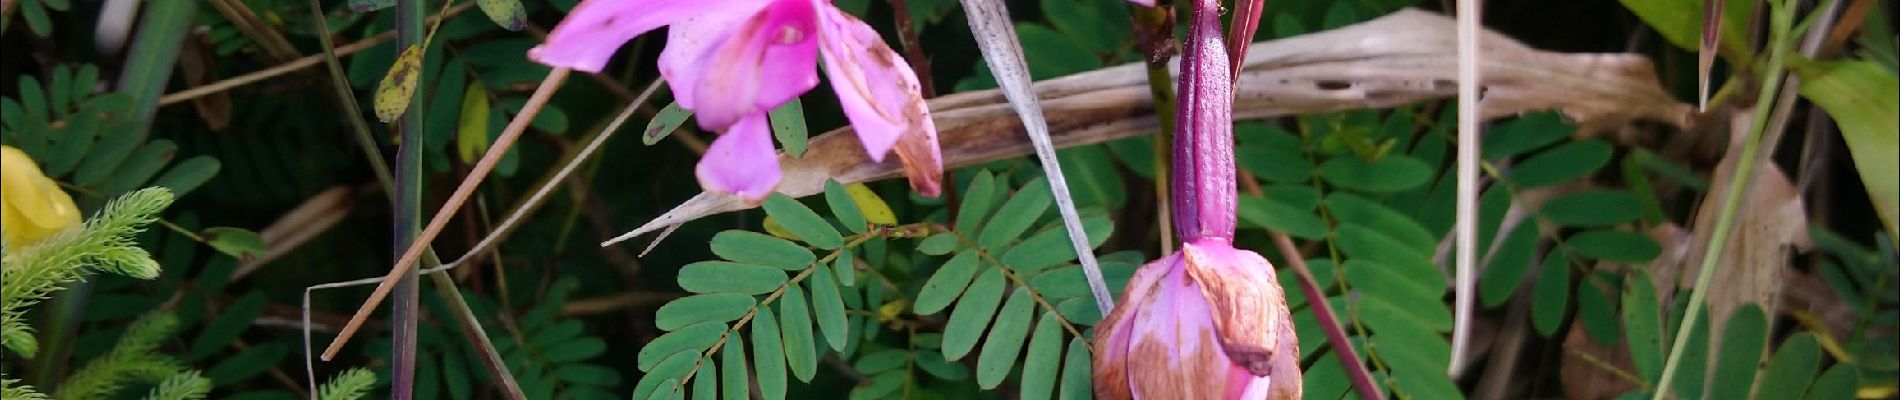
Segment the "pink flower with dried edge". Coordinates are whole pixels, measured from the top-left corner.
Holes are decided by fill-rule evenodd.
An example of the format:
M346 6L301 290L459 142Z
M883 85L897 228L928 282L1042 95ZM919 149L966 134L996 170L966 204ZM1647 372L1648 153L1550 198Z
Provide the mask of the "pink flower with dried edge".
M1271 264L1256 253L1233 247L1237 202L1232 129L1232 82L1221 36L1217 0L1195 0L1183 58L1174 143L1171 187L1175 228L1184 243L1180 251L1141 267L1128 283L1118 305L1100 324L1092 343L1094 349L1093 370L1096 396L1105 399L1300 399L1301 389L1298 343L1284 295Z
M546 43L530 50L529 57L546 65L598 73L625 41L663 26L670 27L666 46L659 59L660 68L681 107L693 110L702 128L721 132L696 169L702 184L710 191L732 193L756 201L769 193L781 178L763 115L818 85L816 63L822 54L825 72L848 120L872 160L878 161L895 149L915 190L932 197L940 192L942 166L936 133L914 72L868 25L822 0L588 0L580 4L551 32Z

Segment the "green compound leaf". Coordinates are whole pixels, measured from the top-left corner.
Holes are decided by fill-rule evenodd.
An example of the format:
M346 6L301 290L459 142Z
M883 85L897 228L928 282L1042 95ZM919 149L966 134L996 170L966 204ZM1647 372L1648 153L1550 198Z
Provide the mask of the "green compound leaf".
M701 358L698 354L689 352L680 352L668 357L654 366L636 385L633 392L632 399L646 399L653 398L656 393L676 392L678 388L678 379L697 364Z
M1027 352L1023 365L1019 390L1020 398L1024 400L1041 400L1050 398L1055 392L1057 376L1061 366L1063 333L1057 314L1044 312L1038 320L1028 345Z
M1320 164L1319 174L1328 182L1347 189L1371 192L1395 192L1413 189L1430 182L1434 168L1415 158L1406 155L1388 154L1375 161L1368 162L1358 157L1335 157Z
M746 366L746 353L744 341L734 338L728 340L722 348L722 361L727 367L721 371L723 386L722 390L725 400L750 400L750 394L749 376Z
M1010 296L997 316L978 359L977 378L978 386L983 389L993 389L1000 384L1013 368L1021 351L1028 331L1035 304L1027 289L1018 287Z
M1564 226L1579 227L1603 227L1633 221L1641 217L1644 209L1640 199L1630 192L1619 190L1592 190L1572 193L1553 199L1544 205L1539 211L1546 219Z
M1043 178L1037 178L1019 189L1013 196L1002 205L988 224L984 225L976 240L977 245L984 248L994 248L1006 244L1020 236L1038 221L1052 203L1051 195Z
M770 111L768 116L774 136L785 151L794 158L801 157L806 149L809 135L801 102L798 98L794 98L784 104Z
M977 278L968 291L957 304L945 326L943 347L944 355L951 360L958 360L969 353L984 333L1003 298L1005 278L1001 268L988 268L986 272Z
M802 289L796 286L787 288L779 302L780 311L781 335L788 367L800 381L809 382L815 376L817 364L817 355L809 306Z
M1711 399L1738 399L1747 398L1767 342L1767 320L1759 306L1750 303L1734 310L1730 315L1723 331L1712 383L1708 393Z
M1070 340L1065 357L1059 392L1059 398L1063 400L1087 400L1093 398L1090 353L1083 338L1078 337Z
M955 232L976 232L991 210L996 192L995 178L987 169L978 172L965 191L963 200L954 227Z
M1568 143L1530 157L1508 172L1509 180L1522 189L1535 188L1580 179L1588 176L1609 162L1613 148L1608 143L1592 139Z
M1807 389L1815 377L1821 360L1820 348L1812 333L1800 332L1784 341L1759 376L1760 381L1775 383L1762 385L1756 394L1758 399L1798 399Z
M767 293L775 290L787 281L785 273L777 268L754 264L739 263L724 261L703 261L689 264L681 268L676 281L682 289L695 293L717 293L728 292L754 295Z
M843 239L839 232L808 207L791 198L779 193L774 193L763 202L763 206L768 216L793 235L806 242L823 249L835 249L843 245Z
M969 284L978 271L978 253L974 250L964 250L946 262L926 282L916 298L913 309L914 313L922 315L935 314L954 302ZM952 232L938 235L953 235Z
M862 211L843 185L834 180L827 180L825 184L825 199L833 214L846 229L852 233L864 233L868 225Z
M843 352L848 344L849 332L849 324L846 315L846 308L836 280L831 272L831 266L819 265L815 267L814 274L807 283L811 291L811 303L818 327L833 350Z
M1639 270L1625 278L1625 289L1622 294L1622 323L1628 348L1639 373L1646 381L1653 382L1659 377L1663 365L1664 343L1662 328L1662 316L1655 287L1650 277L1645 273Z
M518 31L526 25L526 11L519 0L475 0L479 7L495 24L509 31Z
M1565 242L1571 250L1585 257L1608 261L1627 263L1636 263L1647 262L1660 254L1661 250L1658 244L1648 237L1638 233L1626 231L1598 230L1582 232L1571 236Z
M1311 209L1301 209L1274 198L1265 199L1253 196L1240 196L1237 209L1240 219L1256 227L1283 232L1292 237L1313 240L1324 238L1329 230L1326 222L1318 217Z
M960 244L958 234L951 232L945 232L932 235L919 242L917 248L920 253L936 256L947 254L958 249Z
M722 322L708 321L687 326L660 336L642 346L637 358L639 370L649 372L662 361L676 353L687 352L697 354L709 348L723 336L728 327Z
M809 249L784 239L760 233L742 230L727 230L716 234L711 241L711 251L718 256L732 261L772 266L787 270L801 270L816 261L816 257Z
M1533 291L1531 320L1534 328L1541 336L1550 337L1556 333L1558 328L1566 318L1572 282L1567 253L1560 249L1552 249L1543 263Z
M727 322L739 319L756 305L756 300L750 295L738 293L710 293L690 296L674 300L660 307L655 316L655 327L665 331L673 331L691 324L710 321Z
M770 400L784 400L787 387L786 362L787 358L776 315L769 307L760 307L752 322L752 341L755 352L753 359L754 373L763 398Z

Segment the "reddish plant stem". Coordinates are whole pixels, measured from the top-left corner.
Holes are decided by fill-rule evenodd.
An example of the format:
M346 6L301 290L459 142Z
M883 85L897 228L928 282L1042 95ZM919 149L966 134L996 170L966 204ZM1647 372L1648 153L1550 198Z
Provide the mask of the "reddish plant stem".
M917 76L922 92L922 97L926 99L935 98L934 84L928 59L922 48L917 28L910 14L906 0L888 0L893 9L893 14L901 45L904 49L904 57Z
M1239 74L1245 64L1245 58L1256 34L1259 25L1259 21L1263 13L1265 0L1235 0L1235 9L1227 38L1228 52L1231 65L1231 76L1234 81L1238 80Z
M1314 312L1317 321L1323 331L1351 381L1355 392L1364 400L1383 400L1383 391L1376 386L1369 372L1355 349L1349 341L1330 303L1311 272L1298 249L1294 246L1290 238L1283 233L1275 231L1269 233L1280 252L1300 278L1300 285L1310 307Z

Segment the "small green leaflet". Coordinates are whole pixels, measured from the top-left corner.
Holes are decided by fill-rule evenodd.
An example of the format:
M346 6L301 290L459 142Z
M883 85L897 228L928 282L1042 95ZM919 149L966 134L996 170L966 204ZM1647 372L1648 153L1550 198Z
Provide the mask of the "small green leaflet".
M786 103L770 111L768 115L774 136L786 152L794 158L801 157L806 148L809 134L807 128L801 101L796 97Z
M658 112L653 119L649 121L642 135L642 142L646 145L652 145L676 131L693 113L681 107L676 101L669 104Z

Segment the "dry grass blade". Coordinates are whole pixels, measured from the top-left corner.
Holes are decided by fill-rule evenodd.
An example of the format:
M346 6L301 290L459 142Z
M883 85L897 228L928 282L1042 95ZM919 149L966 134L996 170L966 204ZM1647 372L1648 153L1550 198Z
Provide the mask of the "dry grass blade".
M1254 44L1236 87L1235 118L1239 120L1338 110L1390 107L1453 95L1457 73L1452 20L1429 12L1409 10L1340 29ZM1643 119L1686 127L1693 107L1676 101L1660 87L1646 57L1628 54L1568 54L1537 51L1495 33L1481 34L1486 57L1482 65L1488 91L1480 117L1490 119L1555 108L1585 125L1612 126ZM1034 84L1056 148L1072 147L1155 132L1159 124L1152 106L1144 65L1136 63L1073 75ZM945 167L951 169L1030 153L1033 148L1001 91L991 90L946 95L930 102L943 147ZM803 158L780 157L784 177L777 190L794 198L820 193L826 178L851 183L903 176L897 161L874 163L866 158L847 127L813 138ZM702 193L609 244L711 215L752 208L740 200Z
M1717 55L1721 33L1725 0L1706 0L1704 4L1702 26L1702 32L1698 54L1698 81L1699 85L1698 100L1698 109L1706 110L1709 96L1709 87L1711 79L1711 70Z
M1102 314L1107 315L1113 308L1114 303L1082 226L1064 174L1050 139L1049 127L1038 101L1031 88L1030 72L1006 7L1000 0L962 0L963 6L982 55L1009 102L1025 128L1047 178L1060 215L1095 302Z
M1456 168L1456 256L1454 325L1451 342L1451 353L1448 368L1449 373L1455 376L1462 374L1470 344L1471 315L1475 307L1475 294L1477 246L1477 218L1479 119L1481 103L1480 46L1478 35L1481 17L1481 7L1478 0L1458 0L1457 34L1458 106Z
M527 128L528 124L546 103L569 72L565 67L552 70L495 142L472 169L454 192L405 251L381 282L321 356L325 361L330 360L353 335L372 311L384 300L400 277L418 260L431 241L436 237L494 168L500 159Z

